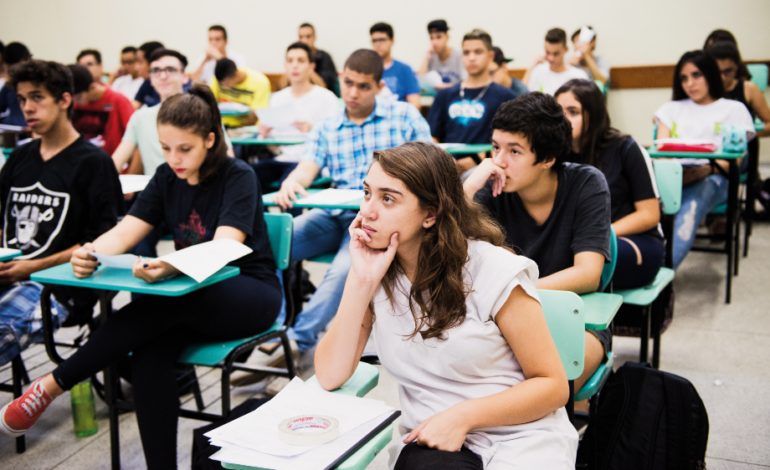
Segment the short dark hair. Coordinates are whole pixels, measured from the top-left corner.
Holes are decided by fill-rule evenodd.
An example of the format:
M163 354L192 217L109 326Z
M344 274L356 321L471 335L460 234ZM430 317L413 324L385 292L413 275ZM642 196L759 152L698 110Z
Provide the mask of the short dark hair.
M462 43L463 43L469 40L479 40L483 42L487 50L489 51L493 50L493 44L491 36L484 30L476 28L465 34L463 37Z
M79 62L81 58L90 55L92 55L98 64L102 64L102 58L101 54L98 50L92 49L85 49L81 51L80 52L76 58L76 62Z
M370 29L370 35L376 32L386 33L390 39L394 39L394 31L391 25L383 22L380 22L373 25Z
M7 65L11 66L24 61L31 59L31 55L27 47L23 44L19 42L13 42L6 45L3 54L3 60Z
M181 62L182 66L182 72L188 64L187 57L177 51L163 48L155 50L150 56L147 63L151 63L160 59L163 57L169 56L177 58Z
M368 49L360 49L353 52L346 61L343 67L355 72L367 75L372 75L375 82L378 84L382 78L384 67L382 59L375 51Z
M217 61L215 67L215 78L220 82L225 79L235 76L237 71L237 67L234 61L230 59L226 58L222 58Z
M43 86L54 98L57 102L62 100L65 93L73 96L73 79L69 68L59 63L51 61L33 60L26 60L11 67L9 73L9 84L10 88L17 92L19 83L28 82ZM71 113L71 105L68 111L68 118Z
M94 83L94 79L87 67L77 64L71 64L67 66L72 74L73 86L73 96L87 91L92 83Z
M209 27L208 31L219 31L223 33L223 37L225 41L228 39L226 28L220 25L213 25Z
M751 80L751 75L748 70L735 43L728 41L716 41L706 48L706 52L713 56L716 60L723 60L727 59L731 60L736 64L737 68L736 78L740 80Z
M187 92L176 95L163 102L158 113L157 124L167 124L177 128L191 131L205 139L212 131L215 136L214 145L208 150L204 161L199 171L201 185L206 184L211 176L217 173L227 159L227 148L222 127L221 117L217 102L208 86L201 84L194 84L192 88Z
M306 23L302 23L299 27L299 29L307 27L312 28L315 34L315 29L313 25L311 23L305 22Z
M723 29L716 29L709 34L705 42L703 47L704 49L712 43L719 41L728 41L733 43L737 46L737 41L734 35L730 31Z
M157 41L151 41L143 44L137 49L142 51L144 56L145 60L149 60L149 58L156 49L164 48L163 44Z
M442 19L437 19L439 20L434 20L428 23L427 28L428 32L431 33L438 32L442 32L446 33L449 29L448 25L446 21Z
M133 46L126 46L121 50L121 54L131 53L135 53L134 54L137 52L137 48Z
M566 46L567 44L567 38L566 33L563 29L559 28L553 28L547 32L545 37L545 41L552 44L558 44L560 43Z
M499 107L492 121L492 130L499 130L504 132L521 134L528 140L536 158L535 163L556 159L551 171L558 171L569 155L572 144L572 131L570 122L567 120L561 107L552 96L537 92L529 92L505 103Z
M300 49L304 50L307 54L308 59L309 63L315 63L315 58L311 51L310 47L303 43L298 41L298 42L293 43L286 49L287 55L290 50L296 49Z
M581 33L582 27L581 27L574 32L570 38L572 42L574 42L576 37ZM594 35L592 40L595 40L597 36L596 32L595 32L593 27L589 25L584 26L589 30L594 31Z
M724 97L724 85L721 79L721 72L715 59L703 50L693 50L685 53L680 59L675 68L672 99L675 101L687 99L689 98L682 86L680 77L683 66L688 63L695 65L703 75L707 82L711 98L716 99Z

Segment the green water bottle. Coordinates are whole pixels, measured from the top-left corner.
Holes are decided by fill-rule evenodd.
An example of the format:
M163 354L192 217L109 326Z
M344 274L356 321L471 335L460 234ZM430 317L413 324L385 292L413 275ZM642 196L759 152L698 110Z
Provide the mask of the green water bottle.
M98 424L96 418L95 402L90 380L87 380L74 386L70 391L71 404L74 430L77 437L87 437L96 434L98 430Z

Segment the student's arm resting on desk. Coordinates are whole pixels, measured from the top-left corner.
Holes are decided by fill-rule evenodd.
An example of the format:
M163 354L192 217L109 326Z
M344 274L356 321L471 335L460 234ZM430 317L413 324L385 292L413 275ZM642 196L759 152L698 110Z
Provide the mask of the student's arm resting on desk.
M282 183L280 189L272 201L284 209L293 207L293 202L298 202L297 193L307 196L306 188L310 186L321 169L315 162L309 161L302 161L297 166Z
M98 266L96 259L87 252L91 251L107 255L116 255L125 253L135 246L151 232L153 226L142 220L131 215L127 215L113 228L99 237L91 243L86 243L72 253L71 261L73 266L73 272L76 277L83 278L90 276Z
M74 245L73 247L43 258L27 260L13 260L5 262L0 262L0 283L3 284L23 281L28 280L31 274L55 266L66 263L70 258L73 251L80 247L80 245ZM2 230L0 230L0 235L2 235Z
M372 330L374 317L368 308L378 287L394 258L398 247L398 234L394 233L391 237L390 244L386 251L372 250L364 243L372 240L361 228L362 216L358 215L349 228L351 239L350 243L351 265L338 311L328 331L318 345L315 356L315 364L316 376L321 386L327 390L334 390L342 386L353 374Z
M601 275L605 260L604 255L594 252L587 251L575 254L573 266L545 277L538 279L537 286L538 289L552 290L561 290L573 292L579 294L595 292L599 287L601 280Z
M445 451L460 451L467 434L475 429L528 423L540 419L555 410L565 405L569 397L569 389L566 374L551 336L540 304L526 293L521 286L516 286L495 318L496 323L505 337L521 367L526 380L504 391L490 396L468 400L457 404L427 419L410 432L404 442L408 443L416 440L418 444Z

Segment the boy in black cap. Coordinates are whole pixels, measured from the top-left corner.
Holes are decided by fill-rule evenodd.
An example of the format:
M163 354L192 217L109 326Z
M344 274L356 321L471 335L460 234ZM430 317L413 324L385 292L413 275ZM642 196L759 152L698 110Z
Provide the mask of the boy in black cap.
M513 59L505 57L500 47L493 47L494 57L489 69L492 76L493 81L498 84L510 89L518 96L529 91L522 81L509 75L507 64L513 60Z
M418 72L418 75L422 75L434 70L440 74L444 84L436 87L438 89L446 88L455 84L467 78L467 73L463 65L461 51L448 46L449 37L448 32L449 28L445 20L434 20L429 23L427 27L429 33L431 45L421 67Z

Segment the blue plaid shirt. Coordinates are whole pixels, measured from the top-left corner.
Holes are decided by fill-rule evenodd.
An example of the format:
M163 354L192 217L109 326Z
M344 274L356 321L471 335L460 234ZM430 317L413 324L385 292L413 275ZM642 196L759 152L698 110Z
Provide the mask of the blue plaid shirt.
M306 141L303 160L315 162L321 169L327 167L337 188L344 189L363 189L363 181L372 161L373 152L398 146L409 141L432 142L429 125L416 108L408 103L383 100L377 99L374 110L360 126L349 120L344 109L340 114L325 119L313 126Z

